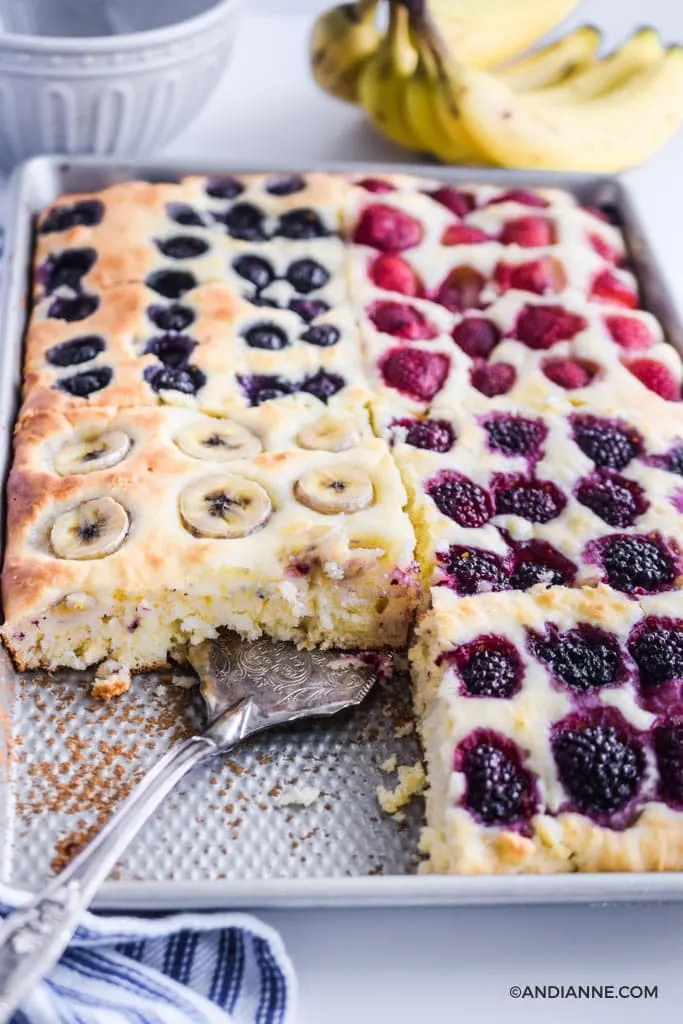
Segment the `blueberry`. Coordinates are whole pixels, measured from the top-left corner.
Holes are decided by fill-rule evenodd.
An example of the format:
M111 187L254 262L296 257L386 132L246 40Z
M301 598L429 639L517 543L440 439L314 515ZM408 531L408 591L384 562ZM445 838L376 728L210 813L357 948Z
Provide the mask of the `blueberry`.
M168 218L183 226L194 227L205 227L205 223L200 213L187 204L174 202L166 204L166 211Z
M327 236L328 232L319 216L314 210L307 208L302 208L283 214L279 219L275 234L291 240L304 240Z
M109 385L113 377L113 372L110 367L104 366L79 373L67 378L60 379L56 386L74 397L85 398Z
M172 300L177 299L197 286L197 280L191 272L176 270L160 270L152 273L148 276L145 282L149 288L166 298Z
M189 235L187 236L175 236L168 239L156 240L156 244L162 254L171 259L181 260L198 258L206 253L210 248L209 243L202 239Z
M251 297L248 301L254 306L266 308L273 308L275 309L280 308L277 301L262 295L258 294Z
M510 586L516 590L525 590L542 583L547 586L569 586L573 584L577 570L576 566L545 541L534 539L519 547L514 554L514 563L510 578Z
M675 564L661 538L638 535L614 535L599 543L602 561L609 584L616 589L628 593L643 591L652 592L671 585L675 580L677 574Z
M267 287L275 278L275 273L271 265L267 260L257 256L251 255L244 255L235 259L232 264L233 269L239 276L253 284L256 288L261 289Z
M246 330L243 336L248 346L254 348L277 351L287 347L290 343L286 333L281 327L271 323L264 322L255 324Z
M488 436L488 441L491 448L507 456L519 456L536 457L540 454L539 450L547 435L547 428L541 419L530 419L519 416L501 414L489 417L483 424Z
M426 419L418 420L404 419L393 421L391 425L394 443L402 442L417 448L442 453L450 452L455 442L455 433L450 423L446 420Z
M666 461L666 469L670 472L683 476L683 445L679 445L675 447L668 453Z
M300 316L301 319L308 323L327 312L330 307L324 301L312 299L306 299L294 298L288 303L288 308Z
M43 222L39 230L39 234L45 234L64 231L77 226L94 227L102 221L104 214L104 204L99 200L93 199L91 200L81 200L70 206L61 206L53 208Z
M497 515L516 515L534 523L545 523L558 516L566 506L566 500L555 484L549 481L507 478L499 480L495 486L495 511Z
M265 187L265 191L272 195L281 196L287 196L306 189L306 181L302 175L291 175L286 177L274 178L268 181Z
M521 755L515 745L508 739L490 730L483 729L470 734L460 745L456 752L455 769L464 772L466 782L465 805L469 811L487 825L510 825L523 823L532 815L535 803L531 778L522 765Z
M186 336L171 334L151 339L147 344L144 351L155 355L165 366L173 368L184 366L198 342Z
M58 297L52 301L47 312L48 317L71 322L82 320L91 316L98 308L101 300L96 296L83 294L72 298Z
M226 200L230 200L236 198L243 193L245 187L237 178L230 176L210 178L206 187L207 194L213 198Z
M530 634L529 646L534 656L545 663L553 675L573 690L583 693L620 683L624 677L624 668L618 642L614 636L600 629L587 624L581 624L563 633L549 625L545 636Z
M224 223L230 236L236 239L252 242L264 241L266 237L264 222L264 213L257 207L250 203L240 202L231 207L228 212L218 218Z
M301 340L307 343L321 347L331 347L338 343L341 336L340 332L336 327L326 324L317 324L308 328L301 336Z
M444 471L436 478L428 483L426 488L428 493L441 513L454 521L459 525L468 528L477 528L483 526L490 518L493 513L491 498L485 490L466 477L453 471Z
M325 402L345 386L345 379L341 376L321 369L315 374L304 379L300 386L299 390L313 395L323 402Z
M603 467L615 470L621 470L634 458L641 454L643 449L643 439L637 431L622 421L601 419L591 415L575 415L572 419L574 440L584 454L593 461L596 467Z
M290 264L286 274L286 279L296 291L302 294L307 294L325 286L330 278L329 272L317 262L311 259L300 259Z
M480 593L504 590L508 588L507 575L502 561L498 555L480 549L456 545L452 545L447 552L438 556L444 571L449 576L448 585L461 595L472 595Z
M523 667L520 657L512 644L502 637L483 635L470 643L463 645L448 653L447 658L454 663L457 668L463 683L464 695L469 696L508 699L518 692L522 685Z
M87 335L66 341L51 347L46 353L46 359L52 366L66 367L87 362L93 359L105 349L105 341L97 335Z
M657 728L654 732L654 746L660 777L660 786L662 797L679 810L683 807L683 718L674 718Z
M149 366L144 371L144 378L157 393L163 390L174 390L189 395L194 395L206 384L206 376L198 367L190 365L183 366Z
M177 304L173 304L169 306L153 305L147 308L147 316L156 327L165 332L182 332L193 323L196 318L194 311L188 307Z
M584 813L602 815L611 814L624 808L637 794L645 769L645 759L641 745L617 713L602 711L591 719L583 719L579 716L572 716L557 728L552 744L560 781L578 808Z
M42 283L46 294L50 294L60 287L65 287L75 291L80 291L82 278L91 270L97 259L97 255L94 249L89 248L81 249L68 249L56 256L50 256L39 269L39 278Z
M628 649L638 667L640 685L645 689L651 689L675 681L683 681L683 624L682 620L647 618L634 632L628 643Z
M269 400L280 398L293 393L295 389L291 383L276 375L255 374L238 376L238 380L249 401L251 406L258 406Z

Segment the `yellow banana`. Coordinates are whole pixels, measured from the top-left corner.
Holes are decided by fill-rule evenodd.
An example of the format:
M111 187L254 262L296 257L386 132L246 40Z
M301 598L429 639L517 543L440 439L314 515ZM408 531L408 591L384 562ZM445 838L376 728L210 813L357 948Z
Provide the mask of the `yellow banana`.
M511 167L615 173L638 164L667 141L683 122L683 49L676 47L666 51L663 57L630 75L624 83L596 97L565 104L545 101L540 94L519 95L492 75L460 65L455 66L455 98L466 129L494 162Z
M617 50L599 62L576 75L566 82L541 90L539 94L542 99L565 103L571 103L578 100L592 98L603 95L625 83L631 75L654 63L663 57L665 50L655 30L651 28L644 28L639 30Z
M362 69L369 58L377 49L382 35L375 23L375 16L379 0L359 0L354 3L345 3L326 12L317 19L312 30L309 45L312 69L315 80L321 88L340 99L352 102L358 102L358 80Z
M362 70L358 84L359 99L373 123L380 132L398 144L411 149L420 149L420 142L404 116L404 95L407 84L416 69L417 54L410 40L408 10L402 5L391 3L388 29L377 50L368 60Z
M556 41L495 71L496 76L518 92L523 92L557 86L594 63L594 58L601 40L601 33L595 26L584 25Z
M462 61L473 68L490 68L516 57L554 27L577 6L578 0L428 0L429 10L450 49Z

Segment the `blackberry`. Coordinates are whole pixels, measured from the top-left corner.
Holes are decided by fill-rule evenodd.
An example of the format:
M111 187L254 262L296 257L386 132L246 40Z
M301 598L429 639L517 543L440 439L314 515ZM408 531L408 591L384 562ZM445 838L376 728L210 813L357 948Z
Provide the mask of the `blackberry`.
M471 528L481 527L488 521L493 513L491 498L485 490L464 476L451 471L445 471L427 485L427 491L440 512L461 526Z
M647 510L649 503L645 500L643 488L636 482L603 470L580 482L576 491L577 500L596 514L602 520L612 526L624 528L633 525L637 518Z
M573 716L558 728L552 741L552 747L561 783L575 804L584 813L596 815L609 815L623 809L637 794L645 769L645 759L641 745L630 733L628 726L620 721L620 717L603 711L592 721Z
M660 791L665 801L678 809L683 808L683 718L678 717L671 720L654 730L654 747L660 778Z
M464 596L487 592L500 591L508 588L508 581L506 571L502 561L498 555L479 549L456 545L452 545L447 552L438 556L439 561L444 571L451 578L446 582L449 587Z
M584 454L593 461L596 467L612 469L618 471L624 468L633 459L643 452L643 439L637 431L622 421L601 419L591 415L574 415L572 419L573 435L576 443Z
M512 643L501 637L487 635L478 637L475 641L461 646L449 653L448 658L454 662L462 679L465 695L470 696L506 699L511 697L521 689L523 673L522 662Z
M414 447L441 453L450 452L455 442L455 433L450 423L445 420L425 419L419 420L406 419L394 421L391 426L394 439L393 443L400 441Z
M575 628L562 633L549 626L545 636L530 634L529 646L535 657L544 662L555 677L573 690L584 693L620 683L624 676L624 668L618 642L615 637L600 629L587 624L580 624Z
M651 689L673 681L683 681L683 621L679 620L649 617L645 619L634 631L628 642L628 649L638 668L640 685L645 689Z
M598 543L608 583L616 589L626 593L635 593L639 591L653 592L670 585L674 582L677 573L674 561L663 542L660 538L638 535L613 535Z
M539 450L547 435L547 428L541 419L529 419L519 416L500 414L491 417L482 424L488 435L489 446L505 455L512 456L518 455L531 457L539 455Z
M528 480L520 478L501 478L494 484L495 502L495 512L499 515L516 515L534 523L545 523L560 515L566 504L566 499L553 482L540 480Z
M531 781L521 762L521 757L515 745L504 737L488 730L479 730L466 738L456 752L456 769L464 773L466 781L465 805L469 811L486 825L506 824L510 825L523 823L532 815L534 802Z

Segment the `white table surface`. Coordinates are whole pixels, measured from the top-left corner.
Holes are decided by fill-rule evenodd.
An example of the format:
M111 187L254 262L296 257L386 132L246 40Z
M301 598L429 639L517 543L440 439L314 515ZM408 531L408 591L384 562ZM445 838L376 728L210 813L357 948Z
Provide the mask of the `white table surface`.
M464 1020L526 1022L553 1020L553 1024L651 1021L666 1024L681 1020L683 997L683 904L663 906L601 906L558 908L302 911L279 911L260 914L280 930L294 960L301 983L299 1024L450 1024ZM246 0L247 11L233 58L217 94L198 119L166 152L174 156L224 156L226 161L300 162L301 166L324 160L408 161L411 157L374 134L358 111L325 96L312 83L306 59L306 32L314 14L334 0ZM659 154L627 176L663 262L672 290L683 299L683 132ZM590 21L604 28L606 45L616 44L645 20L656 25L666 41L683 40L683 4L678 0L586 0L567 24ZM549 1000L511 999L507 990L512 985L658 985L658 999Z

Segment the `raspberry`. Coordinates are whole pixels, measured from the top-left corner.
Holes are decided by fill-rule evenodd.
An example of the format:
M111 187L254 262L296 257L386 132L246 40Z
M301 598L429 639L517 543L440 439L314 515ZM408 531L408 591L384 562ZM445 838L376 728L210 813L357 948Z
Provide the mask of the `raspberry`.
M391 426L395 444L400 441L417 448L443 453L450 451L455 441L455 433L450 423L445 420L422 419L422 420L405 419L393 421Z
M501 194L497 197L490 200L486 205L493 205L508 202L514 202L518 204L536 208L548 208L549 202L537 193L519 189L512 189Z
M380 301L373 304L368 310L368 316L378 330L409 341L432 339L438 335L438 330L426 317L421 311L407 304L389 301Z
M479 272L468 266L461 266L453 269L439 288L434 299L451 312L460 313L472 308L479 308L481 293L486 283L485 279Z
M615 470L621 470L634 458L643 453L643 438L635 429L623 421L602 419L591 415L574 415L571 419L574 441L585 455L592 460L596 467L603 467Z
M638 296L631 286L625 283L610 270L605 270L598 273L593 281L590 293L590 297L599 301L632 309L637 308L638 304Z
M542 364L541 368L546 377L555 384L567 390L573 390L587 386L593 381L600 372L600 368L594 363L587 360L575 358L555 358L545 360Z
M564 272L559 262L550 257L542 257L536 260L517 264L509 264L502 261L497 264L494 273L494 279L502 292L514 289L540 295L560 291L566 282Z
M508 589L507 576L502 562L498 555L480 549L452 545L446 553L437 555L445 573L450 577L447 581L448 586L462 596Z
M469 811L487 825L502 824L509 825L522 823L530 818L535 808L535 795L531 776L523 766L520 752L513 742L492 730L482 729L469 734L457 749L454 761L454 769L463 773L466 780L465 805Z
M491 240L487 234L482 230L473 226L462 224L454 224L447 227L444 232L440 243L445 246L451 246L475 244L483 243Z
M419 278L415 272L406 261L396 254L384 253L376 258L370 270L370 278L378 288L399 293L411 297L420 295L422 290Z
M362 188L371 193L385 193L395 191L395 186L391 184L386 180L373 178L365 178L355 183L357 186Z
M614 248L600 235L596 233L588 233L588 240L593 250L604 260L616 266L620 261L620 257Z
M461 191L452 187L445 186L427 194L434 200L447 208L458 217L464 217L474 209L476 205L475 197L470 193Z
M490 518L493 512L491 498L485 490L463 475L450 471L445 471L428 483L426 489L432 499L441 513L455 521L458 525L468 528L477 528L483 526Z
M510 586L516 590L526 590L538 584L549 586L569 586L573 584L576 574L576 566L545 541L539 540L532 540L518 547L514 554L514 567L510 577Z
M646 619L633 630L628 642L628 649L638 668L640 686L647 691L672 682L683 683L683 620L650 617Z
M557 727L552 743L560 780L573 801L582 812L600 815L611 814L624 808L637 794L645 769L645 757L640 743L620 714L612 709L603 709L590 716L571 715Z
M445 354L425 352L424 350L403 347L392 349L384 356L379 366L386 384L419 401L430 401L444 385L450 369L450 360Z
M602 470L590 477L581 481L576 490L576 497L581 504L590 509L602 520L612 526L623 528L632 526L637 518L647 510L649 503L645 500L643 488L636 482L625 478L608 470Z
M660 778L660 788L663 799L678 809L683 808L683 718L677 717L658 727L654 732L654 746Z
M470 381L473 387L488 398L508 393L516 382L516 370L512 365L502 362L475 367L471 370Z
M572 339L587 327L587 322L584 317L572 313L557 305L526 305L518 316L513 336L533 350L547 349L558 342Z
M385 252L399 252L420 245L424 236L424 230L419 221L395 207L383 204L372 204L364 210L354 232L353 239L355 243L369 246Z
M605 325L613 341L626 351L633 351L646 349L652 346L655 340L648 326L640 319L623 315L613 315L604 318Z
M504 226L500 239L503 244L516 244L522 247L539 247L551 245L555 242L555 236L554 225L548 218L536 216L528 216L514 219L507 222Z
M488 443L491 448L505 455L512 456L522 455L531 457L538 456L540 447L547 435L547 428L541 419L527 419L522 417L505 414L497 414L482 423L488 435Z
M455 665L462 679L464 696L487 697L506 699L511 697L520 690L522 684L523 668L521 660L514 646L502 637L490 635L482 635L472 642L458 647L447 654L447 659Z
M680 386L667 366L654 359L640 358L625 363L627 369L646 387L667 401L680 401Z
M501 333L497 326L490 321L479 317L466 317L455 327L452 333L453 340L472 359L482 358L487 359L500 340Z
M670 586L675 580L677 573L675 562L662 539L656 535L651 536L637 535L622 535L618 534L601 539L594 547L601 559L609 584L616 589L629 594L644 592L654 592Z
M558 631L556 626L549 625L544 636L533 633L529 635L529 647L534 656L545 663L552 674L572 690L583 693L620 683L624 677L624 667L617 638L608 633L590 625L581 623L575 628L562 633Z
M494 478L493 484L495 500L495 510L497 515L516 515L531 522L545 523L560 515L566 504L566 499L552 481L536 480L529 480L519 477L506 477L501 475Z

